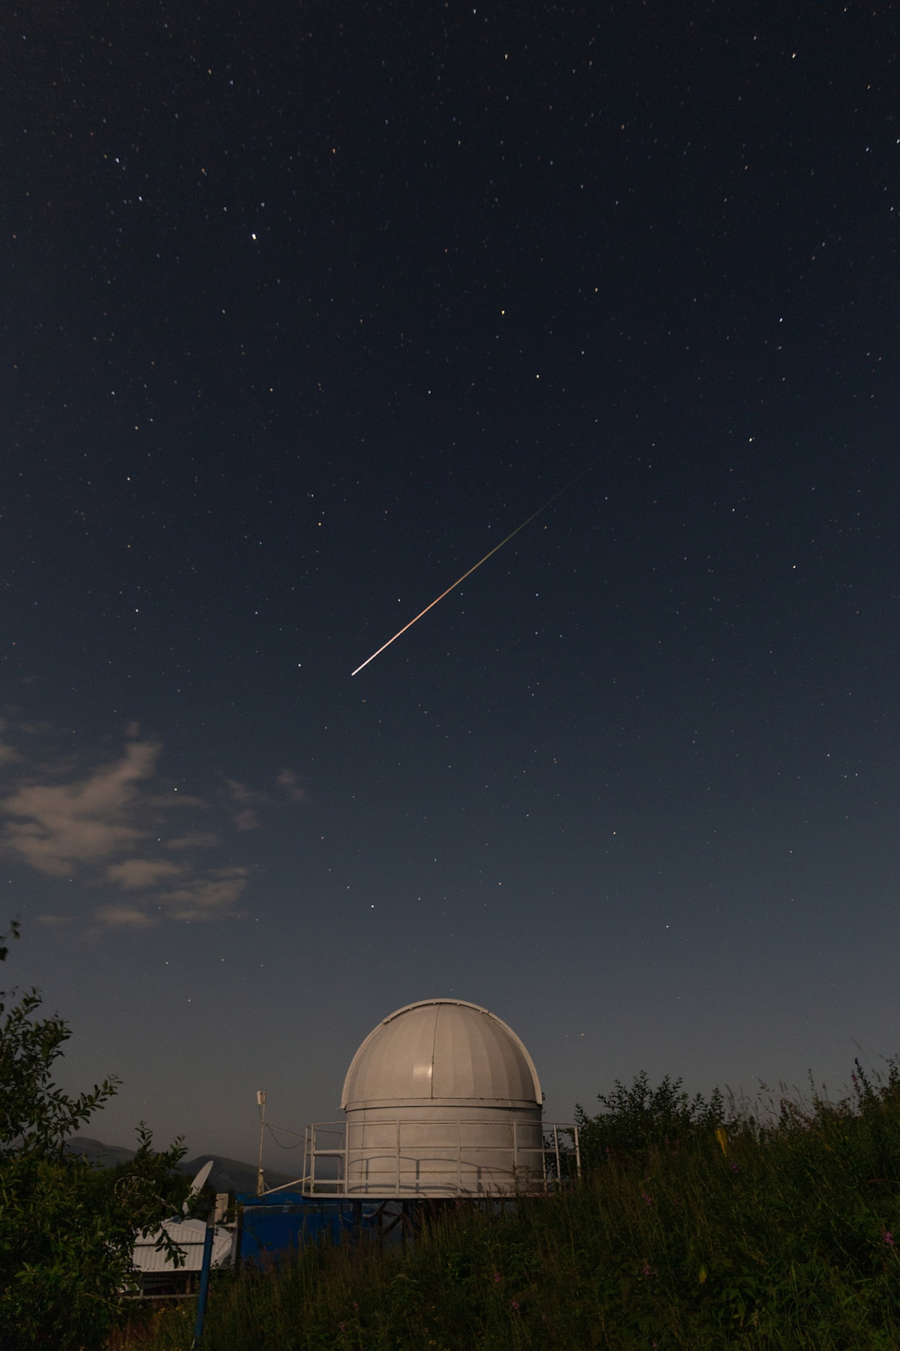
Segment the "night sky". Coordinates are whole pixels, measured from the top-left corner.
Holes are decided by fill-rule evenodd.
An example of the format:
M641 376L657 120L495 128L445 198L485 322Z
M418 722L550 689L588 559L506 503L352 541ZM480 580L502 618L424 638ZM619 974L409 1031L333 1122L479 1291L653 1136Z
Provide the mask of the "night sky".
M900 100L897 12L890 3L424 3L34 2L6 11L2 62L2 633L4 913L24 921L2 983L36 984L75 1028L61 1081L78 1089L115 1070L125 1086L88 1132L121 1145L142 1117L165 1139L184 1130L190 1148L254 1157L260 1086L272 1120L291 1127L336 1116L344 1072L360 1040L392 1009L444 995L484 1004L513 1026L533 1053L555 1120L636 1072L681 1075L692 1090L818 1080L837 1093L861 1052L872 1065L900 1049L897 783ZM558 500L356 677L350 671L582 470Z

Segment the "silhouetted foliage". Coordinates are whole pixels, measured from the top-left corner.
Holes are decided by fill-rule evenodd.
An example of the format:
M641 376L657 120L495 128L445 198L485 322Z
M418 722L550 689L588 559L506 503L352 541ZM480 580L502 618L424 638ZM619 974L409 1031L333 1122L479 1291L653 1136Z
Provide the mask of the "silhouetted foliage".
M692 1098L682 1089L682 1079L672 1080L667 1075L656 1088L652 1088L646 1072L641 1072L629 1088L617 1080L610 1094L598 1094L598 1099L605 1111L590 1117L579 1103L576 1107L575 1119L579 1129L582 1164L588 1170L612 1156L622 1161L643 1156L655 1149L674 1151L700 1136L711 1136L726 1120L725 1102L719 1090L715 1088L708 1101L699 1094Z
M52 1081L53 1068L71 1031L60 1017L37 1018L42 998L32 989L9 1008L0 1003L0 1216L0 1348L4 1351L26 1351L43 1346L58 1351L99 1346L120 1311L124 1291L135 1286L132 1264L134 1242L138 1232L159 1233L162 1246L169 1246L159 1224L172 1210L173 1201L184 1194L184 1179L173 1170L185 1152L179 1141L165 1153L154 1152L150 1132L139 1126L136 1156L113 1172L91 1164L84 1156L66 1153L67 1139L118 1090L114 1076L85 1093L71 1098ZM7 936L0 936L0 961L8 956ZM10 937L19 936L14 924Z

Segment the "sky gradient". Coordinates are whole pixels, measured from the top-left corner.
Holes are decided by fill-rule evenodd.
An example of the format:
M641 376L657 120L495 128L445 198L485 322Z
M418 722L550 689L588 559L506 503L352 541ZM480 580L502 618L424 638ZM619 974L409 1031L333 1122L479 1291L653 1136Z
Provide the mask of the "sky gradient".
M138 1119L198 1150L253 1157L258 1087L281 1125L335 1118L345 1069L364 1035L397 1006L449 995L487 1006L516 1029L533 1055L555 1120L639 1071L683 1076L692 1091L818 1079L839 1091L861 1049L871 1064L898 1051L898 323L898 28L891 5L423 3L131 5L117 13L94 1L23 5L5 25L2 536L2 883L24 926L4 983L36 984L74 1027L62 1079L75 1088L116 1071L125 1085L89 1133L125 1145ZM354 668L583 469L585 476L362 672Z

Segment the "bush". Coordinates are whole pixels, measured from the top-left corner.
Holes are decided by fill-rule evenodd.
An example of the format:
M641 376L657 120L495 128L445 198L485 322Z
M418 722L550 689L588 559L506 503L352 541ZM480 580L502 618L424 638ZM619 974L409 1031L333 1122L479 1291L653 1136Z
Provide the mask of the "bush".
M65 1150L67 1140L118 1088L114 1077L73 1099L59 1090L52 1081L52 1069L71 1030L59 1016L39 1019L40 995L32 989L8 1010L0 1003L0 1157L0 1346L6 1351L45 1347L58 1351L99 1345L121 1313L123 1292L136 1286L131 1259L138 1232L159 1233L161 1245L170 1246L159 1225L184 1191L184 1179L173 1170L185 1151L179 1141L165 1153L154 1152L150 1132L139 1126L137 1155L112 1174ZM0 938L0 961L9 950Z
M662 1148L673 1151L690 1141L710 1136L726 1122L725 1100L716 1088L707 1103L698 1093L692 1100L682 1088L682 1079L672 1081L667 1075L656 1089L651 1088L646 1072L641 1072L629 1089L617 1080L610 1095L598 1094L598 1100L606 1110L593 1117L588 1116L580 1104L576 1106L582 1164L589 1170L612 1156L624 1160L645 1155L649 1150Z

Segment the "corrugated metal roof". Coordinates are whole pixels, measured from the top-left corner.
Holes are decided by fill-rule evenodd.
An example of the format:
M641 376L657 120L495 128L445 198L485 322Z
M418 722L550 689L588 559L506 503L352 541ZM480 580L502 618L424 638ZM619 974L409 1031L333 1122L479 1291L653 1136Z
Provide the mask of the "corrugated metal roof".
M197 1271L201 1270L206 1228L206 1221L173 1219L165 1222L163 1226L169 1235L184 1251L186 1262L178 1271ZM176 1269L164 1250L156 1250L156 1236L139 1236L134 1249L133 1259L136 1269L145 1272L172 1271ZM212 1266L226 1265L231 1260L233 1231L220 1225L216 1227L213 1243Z

